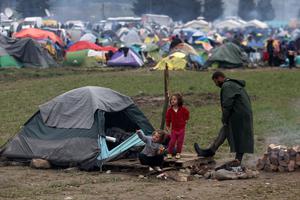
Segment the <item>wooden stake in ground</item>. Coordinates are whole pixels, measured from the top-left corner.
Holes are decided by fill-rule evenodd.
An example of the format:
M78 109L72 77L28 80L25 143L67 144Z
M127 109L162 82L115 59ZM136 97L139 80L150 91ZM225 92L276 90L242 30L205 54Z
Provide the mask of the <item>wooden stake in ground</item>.
M169 74L168 65L166 64L164 72L164 98L165 96L164 100L164 104L163 107L161 123L160 128L162 131L165 127L165 117L169 102L169 92L168 88L169 82Z

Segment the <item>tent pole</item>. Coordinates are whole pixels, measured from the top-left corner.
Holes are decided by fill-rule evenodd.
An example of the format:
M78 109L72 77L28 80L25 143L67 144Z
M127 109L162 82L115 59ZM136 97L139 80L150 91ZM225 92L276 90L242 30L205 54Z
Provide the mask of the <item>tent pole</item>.
M169 84L169 75L168 64L166 64L164 72L164 103L163 107L161 123L160 128L162 131L165 127L165 117L169 102L169 92L168 88Z

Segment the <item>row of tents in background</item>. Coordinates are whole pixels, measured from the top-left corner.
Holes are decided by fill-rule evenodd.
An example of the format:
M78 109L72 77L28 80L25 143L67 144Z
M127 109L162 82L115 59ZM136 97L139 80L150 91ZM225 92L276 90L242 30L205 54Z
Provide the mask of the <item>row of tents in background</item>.
M170 21L166 20L161 23L153 21L147 25L141 23L137 20L124 22L113 20L108 29L106 24L85 26L83 22L73 21L61 28L53 19L52 28L50 21L47 26L36 28L27 27L13 33L0 35L0 67L39 67L43 68L68 66L85 67L139 67L148 66L154 69L164 69L167 64L170 69L203 69L211 66L220 67L239 67L255 63L263 63L267 42L271 37L277 41L293 42L299 44L300 30L296 28L269 28L268 24L257 20L246 22L234 18L217 22L213 25L219 29L213 29L202 17L184 24L176 27L170 26ZM295 53L299 50L300 46L295 45Z

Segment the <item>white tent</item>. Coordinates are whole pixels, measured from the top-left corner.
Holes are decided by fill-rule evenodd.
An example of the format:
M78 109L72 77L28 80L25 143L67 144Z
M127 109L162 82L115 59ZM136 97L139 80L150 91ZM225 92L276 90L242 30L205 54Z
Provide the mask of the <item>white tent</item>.
M96 39L97 37L91 33L87 33L83 35L80 39L80 41L88 41L92 43L95 43L96 41Z
M125 45L129 47L130 46L134 44L142 44L142 42L139 35L138 34L135 30L130 30L127 34L122 36L120 39L121 41L125 43Z
M128 33L129 31L129 29L125 27L123 27L119 29L116 33L119 38L123 36L123 35Z
M215 26L216 28L221 29L227 28L228 29L233 29L242 28L243 25L237 21L230 19L222 21L216 23Z
M183 25L184 28L188 28L201 29L207 29L209 25L209 23L204 20L194 20L190 21Z
M268 28L268 25L265 23L256 19L249 21L243 26L246 27L254 27L264 29Z

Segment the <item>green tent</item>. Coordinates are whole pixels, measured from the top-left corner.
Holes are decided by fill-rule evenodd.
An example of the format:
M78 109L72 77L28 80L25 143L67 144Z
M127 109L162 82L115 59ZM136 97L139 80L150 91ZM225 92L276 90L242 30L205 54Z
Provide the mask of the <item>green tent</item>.
M219 47L215 48L212 52L212 56L207 60L206 66L210 66L217 63L218 66L222 68L235 68L244 66L244 64L248 62L247 57L247 56L240 47L233 43L229 42L228 42Z
M72 90L60 95L49 101L39 106L39 110L25 123L20 132L0 148L0 157L4 157L11 160L27 162L34 158L40 158L48 160L52 165L64 167L77 166L85 170L97 169L107 162L122 158L136 158L140 148L144 144L135 132L139 129L143 130L146 135L151 135L154 129L148 120L139 108L134 103L131 98L107 88L92 86L87 86Z
M16 60L5 51L5 49L0 47L0 68L8 68L12 67L19 68L21 67Z
M96 56L90 57L88 55L90 50L88 48L87 50L83 50L71 52L67 52L66 58L63 64L63 66L83 67L96 67L103 66L103 62L104 62L103 58L95 57Z

